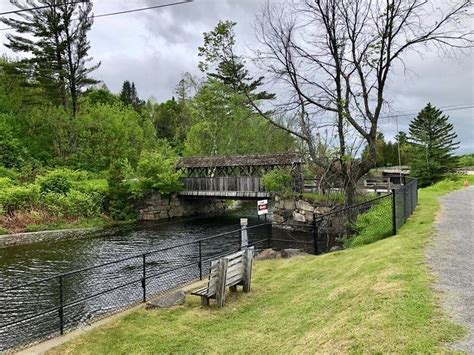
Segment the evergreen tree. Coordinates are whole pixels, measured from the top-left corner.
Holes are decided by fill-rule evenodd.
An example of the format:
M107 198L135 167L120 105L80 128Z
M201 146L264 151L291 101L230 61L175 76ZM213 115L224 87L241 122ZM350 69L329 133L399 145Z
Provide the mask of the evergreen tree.
M131 105L131 83L127 80L123 82L121 91L119 95L120 99L124 105Z
M134 83L127 80L123 83L121 91L119 95L120 99L124 105L128 106L132 106L136 111L140 111L144 104L144 102L139 99L135 84Z
M28 53L32 56L22 61L27 64L32 78L36 80L45 91L54 103L63 105L66 110L71 103L71 110L74 118L78 109L78 98L82 88L98 82L89 77L90 73L99 67L100 63L88 67L87 63L93 59L88 56L90 45L86 34L91 28L93 21L90 15L92 8L92 3L88 0L72 3L68 0L27 0L26 4L12 3L20 9L40 7L26 12L17 13L22 19L1 18L0 21L13 28L17 34L7 34L7 47L16 52Z
M420 186L426 186L442 179L446 173L451 172L456 166L458 159L450 154L457 149L460 143L456 141L457 135L453 129L453 125L448 122L448 116L443 115L442 111L429 104L410 122L409 129L410 140L413 146L413 159L411 167L412 174L419 179Z
M199 62L199 69L203 72L207 74L209 78L217 79L238 93L244 93L252 97L253 100L261 100L272 99L276 96L265 91L257 92L258 87L262 85L263 76L256 79L250 77L248 70L245 67L245 62L243 58L235 54L235 47L236 43L234 29L236 22L228 21L219 21L214 30L204 34L204 45L198 48L199 52L199 56L205 59Z

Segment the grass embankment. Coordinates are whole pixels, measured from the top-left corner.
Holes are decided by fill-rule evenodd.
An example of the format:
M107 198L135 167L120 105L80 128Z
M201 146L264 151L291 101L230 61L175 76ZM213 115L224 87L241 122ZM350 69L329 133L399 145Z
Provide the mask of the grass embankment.
M445 319L437 304L437 298L430 285L432 278L425 264L424 247L433 230L432 224L439 206L437 197L462 186L462 181L440 183L419 193L419 205L414 214L400 230L399 235L368 245L316 257L312 256L256 262L252 292L248 294L231 294L224 309L201 308L198 298L189 296L185 305L171 310L155 311L139 310L92 331L50 351L51 354L80 353L96 354L105 353L171 353L175 352L282 353L319 352L323 353L356 352L440 352L444 343L459 339L464 332L463 328Z

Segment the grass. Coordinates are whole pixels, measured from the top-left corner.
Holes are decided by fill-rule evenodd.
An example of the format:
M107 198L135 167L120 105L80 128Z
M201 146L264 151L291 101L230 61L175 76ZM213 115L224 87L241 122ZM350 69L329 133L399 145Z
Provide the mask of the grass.
M252 293L230 294L225 309L202 308L197 297L188 296L186 304L171 310L149 311L142 309L124 316L49 351L50 354L161 353L336 353L429 353L446 351L445 344L459 339L465 332L463 328L448 321L438 306L438 299L431 287L432 277L426 268L424 247L433 231L432 224L439 207L438 196L462 186L462 181L448 181L420 191L418 208L396 236L367 245L317 257L311 256L255 262Z

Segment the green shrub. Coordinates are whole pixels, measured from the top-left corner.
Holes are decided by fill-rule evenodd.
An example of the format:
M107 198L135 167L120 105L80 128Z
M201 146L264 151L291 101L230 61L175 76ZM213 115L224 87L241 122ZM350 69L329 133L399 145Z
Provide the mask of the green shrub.
M0 165L0 177L3 177L8 178L12 180L17 180L19 175L17 171L13 169L9 169L5 167Z
M53 170L49 172L44 176L37 177L37 181L40 186L40 190L42 194L48 193L67 194L72 186L72 181L69 170L57 169L59 170Z
M14 186L14 182L11 178L7 177L0 177L0 190Z
M113 162L110 169L108 183L109 187L108 198L108 210L111 217L115 220L131 220L136 218L137 214L134 205L134 200L136 195L132 194L130 190L131 188L129 183L136 180L132 177L133 171L129 162L125 159L121 160L122 161Z
M51 192L42 194L41 199L41 205L46 211L53 215L61 217L95 217L100 216L101 212L102 212L103 200L102 196L95 194L88 194L75 190L70 190L66 195L61 193Z
M6 213L10 213L17 210L26 209L32 208L37 205L39 199L40 193L39 185L31 184L24 186L13 186L0 189L0 204L2 208Z
M377 204L373 206L366 212L358 215L356 221L352 226L354 232L354 236L344 241L345 247L354 247L369 244L392 235L392 199L388 197L380 199Z
M269 192L276 192L284 194L289 194L292 190L292 177L287 171L283 170L276 169L268 172L262 176L262 182L265 188Z
M138 164L137 171L139 178L142 183L144 191L154 190L159 192L164 195L168 195L180 191L183 187L180 179L182 174L176 169L179 159L175 151L170 147L168 143L164 142L155 150L142 152Z
M89 194L98 194L103 196L107 196L109 187L108 186L108 181L105 179L91 179L89 180L77 181L72 184L74 190L77 190L84 193Z

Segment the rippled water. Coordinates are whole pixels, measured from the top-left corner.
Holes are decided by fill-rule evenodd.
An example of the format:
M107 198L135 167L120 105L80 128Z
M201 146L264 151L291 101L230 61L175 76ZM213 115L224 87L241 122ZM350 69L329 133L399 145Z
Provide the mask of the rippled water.
M93 233L86 237L75 239L55 240L0 249L0 351L26 343L58 335L60 327L60 316L57 309L60 303L59 284L62 281L64 311L63 318L65 331L87 324L98 316L122 309L143 300L143 290L140 279L143 275L142 253L183 244L239 228L239 217L248 217L250 226L257 223L255 202L248 202L238 209L218 217L182 220L163 223L145 223L123 226ZM146 255L146 292L148 296L199 277L199 250L197 242L153 254ZM238 250L240 234L236 233L207 241L201 244L203 258L209 258L224 251ZM56 277L46 281L6 292L7 289L75 270L110 262L129 257L133 258L65 276L60 280ZM268 228L266 227L249 230L249 239L253 242L267 238ZM307 233L297 233L285 231L273 231L281 238L308 238ZM36 317L14 325L7 325L22 319ZM97 295L116 286L118 290ZM203 269L209 266L204 262Z

